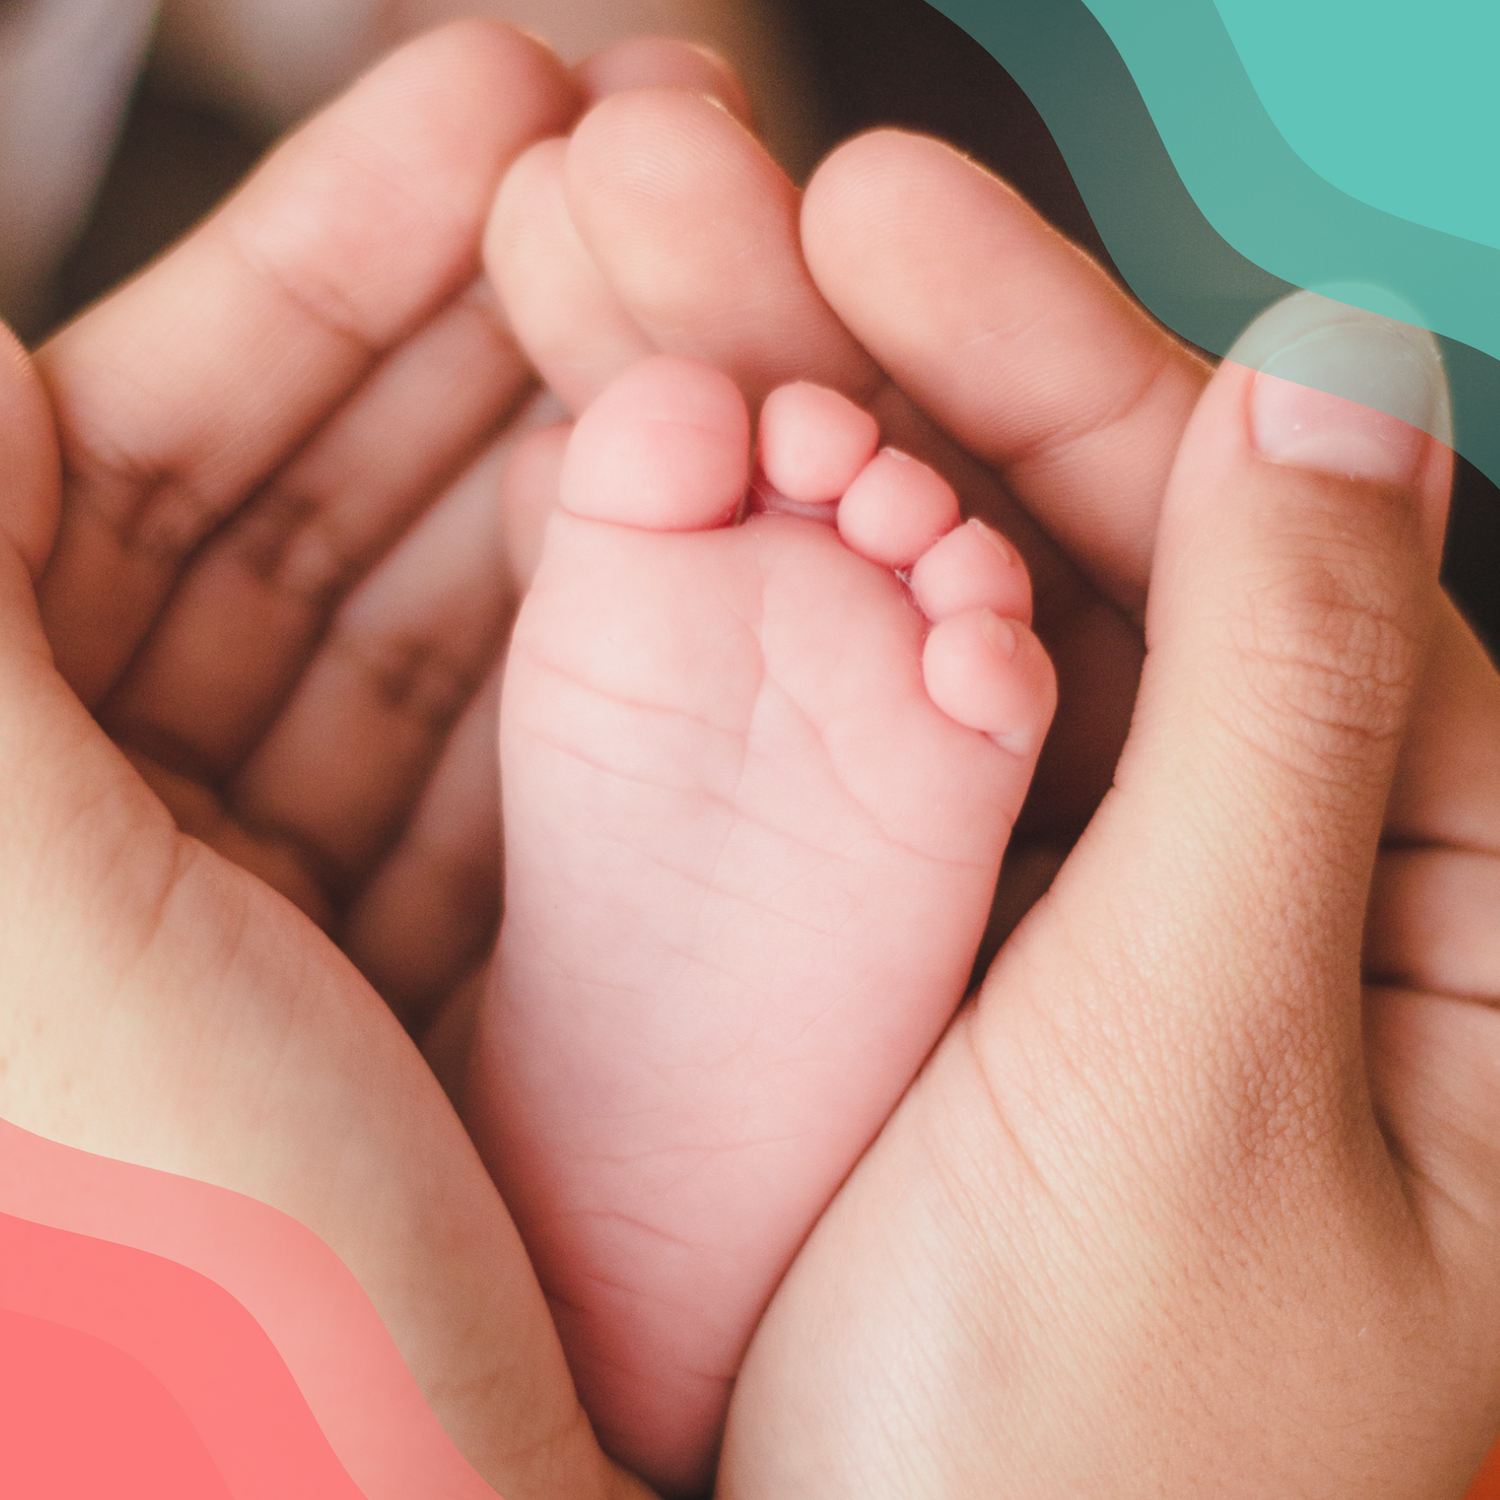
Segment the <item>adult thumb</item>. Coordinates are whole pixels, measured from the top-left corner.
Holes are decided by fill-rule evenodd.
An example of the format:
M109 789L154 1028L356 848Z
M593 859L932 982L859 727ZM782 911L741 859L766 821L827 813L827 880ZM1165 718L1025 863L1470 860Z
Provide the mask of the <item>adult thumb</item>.
M1142 985L1134 999L1175 1010L1157 1036L1170 1041L1169 1056L1233 1090L1254 1089L1262 1100L1309 1098L1307 1068L1326 1068L1357 1090L1361 933L1389 787L1438 596L1437 577L1451 468L1447 390L1436 342L1427 333L1303 292L1274 307L1249 329L1209 384L1185 433L1160 514L1147 616L1148 653L1131 733L1110 798L1080 851L1075 878L1098 885L1084 905L1118 917L1110 926L1139 948L1132 971L1176 980ZM1345 1087L1311 1089L1339 1109L1350 1102Z

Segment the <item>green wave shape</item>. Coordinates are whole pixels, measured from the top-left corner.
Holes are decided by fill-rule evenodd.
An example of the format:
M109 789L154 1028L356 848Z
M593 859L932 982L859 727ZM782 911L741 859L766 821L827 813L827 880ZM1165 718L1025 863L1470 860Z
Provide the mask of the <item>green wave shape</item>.
M1105 244L1129 287L1154 315L1184 338L1222 356L1258 313L1299 286L1317 289L1374 312L1409 318L1412 307L1440 339L1452 386L1457 450L1500 485L1500 251L1374 209L1334 187L1295 155L1267 114L1210 0L928 0L987 50L1029 96L1058 144Z

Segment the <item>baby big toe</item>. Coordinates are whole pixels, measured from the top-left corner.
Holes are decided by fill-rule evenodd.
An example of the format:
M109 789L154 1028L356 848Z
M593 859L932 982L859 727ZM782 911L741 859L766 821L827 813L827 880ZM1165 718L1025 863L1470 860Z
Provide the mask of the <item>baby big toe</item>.
M923 651L923 670L927 691L934 704L956 722L987 734L1002 749L1029 762L1038 754L1056 706L1056 684L1051 661L1033 633L1017 620L1003 618L988 608L974 608L951 616L932 627Z
M633 365L604 390L578 419L568 446L559 482L559 501L562 509L576 516L655 531L705 530L728 522L737 510L749 483L749 418L742 396L730 378L706 365L675 356L656 356Z

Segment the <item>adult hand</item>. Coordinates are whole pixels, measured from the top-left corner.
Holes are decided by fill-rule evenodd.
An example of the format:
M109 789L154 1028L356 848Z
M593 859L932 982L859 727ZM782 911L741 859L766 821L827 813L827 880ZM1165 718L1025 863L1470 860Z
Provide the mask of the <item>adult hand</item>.
M550 245L558 295L527 308L519 331L574 402L639 354L658 348L718 361L755 394L795 374L834 384L868 403L903 444L950 466L970 504L995 515L1026 551L1037 588L1037 627L1059 666L1062 708L1028 827L1065 848L1109 782L1135 693L1139 617L1151 577L1150 653L1129 748L1087 832L804 1250L754 1342L736 1394L720 1483L724 1494L1458 1494L1500 1420L1495 1239L1500 1225L1500 955L1492 938L1500 875L1500 682L1434 583L1448 468L1442 448L1384 422L1330 460L1251 423L1267 385L1229 364L1202 396L1208 373L1002 187L936 144L883 133L846 146L816 176L803 213L804 268L792 191L732 124L683 94L613 98L585 119L569 145L535 147L506 185L488 242L499 284ZM1318 432L1357 431L1354 412L1282 389L1282 412Z
M1388 419L1226 363L1196 404L1158 507L1118 494L1109 512L1139 546L1154 535L1145 672L1115 786L1044 899L1001 951L980 992L808 1248L751 1354L725 1472L727 1493L1025 1493L1449 1496L1462 1491L1500 1420L1497 1241L1500 1230L1500 963L1492 921L1500 870L1500 683L1435 587L1450 466L1442 447ZM1145 358L1099 320L1092 360L1119 400L1108 426L1081 404L1039 439L980 375L1004 367L1024 379L1029 347L1090 359L1047 299L1019 306L979 258L1009 238L1008 266L1074 281L1071 316L1089 312L1087 278L1037 234L1016 202L928 144L877 136L833 162L807 203L805 241L819 286L885 366L984 458L1123 607L1144 580L1108 534L1086 541L1089 516L1110 502L1103 484L1050 491L1029 479L1084 445L1128 475L1130 452L1174 437L1149 394L1172 350L1162 337ZM1320 345L1412 385L1412 408L1435 418L1441 379L1434 361L1354 320ZM854 276L846 256L871 242L870 217L888 231ZM892 1336L905 1327L922 1334L899 1354ZM817 1368L815 1387L787 1374Z
M428 36L390 59L290 141L188 242L50 342L31 371L14 345L5 347L0 751L1 904L0 1109L10 1121L63 1143L233 1188L286 1211L318 1233L358 1276L446 1429L478 1470L509 1497L644 1493L602 1458L578 1406L547 1312L510 1221L444 1096L392 1010L414 1027L486 960L498 891L492 674L508 607L493 512L494 443L532 387L528 368L476 283L480 226L502 171L519 148L570 124L584 91L541 46L500 25L471 23ZM717 65L673 52L656 61L713 82Z

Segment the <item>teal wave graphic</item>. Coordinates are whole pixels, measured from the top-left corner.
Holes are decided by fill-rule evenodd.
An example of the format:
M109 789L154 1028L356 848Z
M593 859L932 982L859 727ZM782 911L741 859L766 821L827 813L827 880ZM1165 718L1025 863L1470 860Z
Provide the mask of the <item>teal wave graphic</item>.
M1231 42L1274 126L1299 158L1336 188L1396 216L1500 250L1500 194L1492 190L1494 149L1500 141L1500 92L1495 83L1495 63L1500 54L1500 5L1488 0L1352 0L1212 0Z
M1187 339L1219 355L1263 308L1300 286L1318 288L1374 312L1399 316L1404 302L1440 337L1453 389L1456 448L1498 484L1500 478L1500 251L1404 219L1359 201L1325 181L1293 152L1269 118L1210 0L929 0L1000 62L1028 95L1055 138L1107 248L1133 292L1159 319Z

